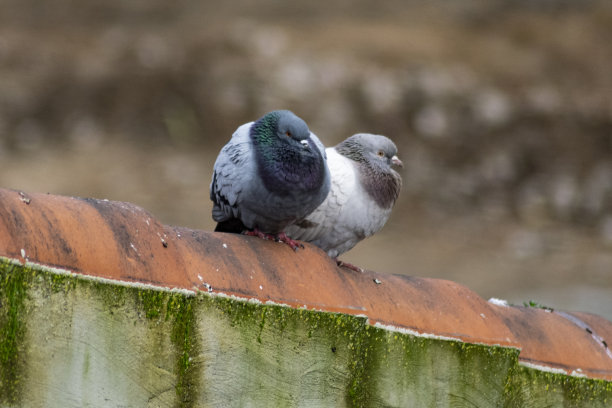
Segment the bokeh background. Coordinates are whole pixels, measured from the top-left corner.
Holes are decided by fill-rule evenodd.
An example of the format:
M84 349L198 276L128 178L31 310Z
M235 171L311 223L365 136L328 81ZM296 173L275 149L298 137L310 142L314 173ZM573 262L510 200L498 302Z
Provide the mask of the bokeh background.
M485 298L496 297L518 304L531 300L551 307L595 312L612 320L612 3L607 0L400 1L330 0L323 3L307 1L241 0L232 2L143 0L121 1L35 0L0 0L0 187L133 202L150 211L164 223L212 230L208 187L214 159L237 126L275 108L294 110L328 146L360 131L384 134L395 140L405 167L402 171L405 188L385 229L341 258L377 271L449 279L466 285Z

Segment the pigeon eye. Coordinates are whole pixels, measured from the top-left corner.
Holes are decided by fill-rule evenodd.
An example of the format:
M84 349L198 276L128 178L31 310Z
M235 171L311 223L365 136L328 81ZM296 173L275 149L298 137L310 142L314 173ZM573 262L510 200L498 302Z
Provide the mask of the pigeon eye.
M291 137L292 135L290 131L287 131L285 132L286 136Z
M377 154L379 157L383 157L385 156L384 152L379 150L377 153Z

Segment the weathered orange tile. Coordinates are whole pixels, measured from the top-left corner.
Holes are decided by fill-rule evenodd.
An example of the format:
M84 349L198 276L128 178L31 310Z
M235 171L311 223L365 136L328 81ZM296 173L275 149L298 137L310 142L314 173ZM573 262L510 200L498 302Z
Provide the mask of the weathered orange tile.
M151 214L132 204L102 200L73 198L41 194L21 194L17 191L0 189L0 255L63 268L83 274L125 281L135 281L173 288L209 291L321 310L367 316L370 322L415 332L479 343L521 347L520 358L523 362L581 373L592 377L612 379L612 356L606 345L612 341L612 324L599 316L576 313L569 315L530 308L496 306L487 302L465 287L450 281L370 272L358 273L340 268L320 250L313 246L294 252L286 245L241 235L216 233L162 225Z

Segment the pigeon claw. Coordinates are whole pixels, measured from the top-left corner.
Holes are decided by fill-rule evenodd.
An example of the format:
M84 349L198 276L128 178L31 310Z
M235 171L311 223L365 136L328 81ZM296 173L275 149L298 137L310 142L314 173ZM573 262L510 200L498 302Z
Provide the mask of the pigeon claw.
M275 235L262 232L256 228L255 229L243 231L243 234L249 236L255 236L265 240L272 240L277 242L281 242L285 243L291 247L295 252L299 248L305 248L301 242L294 240L289 237L283 232Z
M244 235L251 236L255 236L265 240L274 240L275 238L273 235L261 232L261 231L256 228L253 230L247 230L243 232Z
M363 268L357 266L353 264L341 261L336 258L335 260L337 264L338 267L345 268L359 273L363 273L364 272Z
M294 251L297 251L299 247L300 248L304 248L303 244L298 241L294 240L289 237L283 232L280 233L276 235L276 239L281 242L285 243L291 247Z

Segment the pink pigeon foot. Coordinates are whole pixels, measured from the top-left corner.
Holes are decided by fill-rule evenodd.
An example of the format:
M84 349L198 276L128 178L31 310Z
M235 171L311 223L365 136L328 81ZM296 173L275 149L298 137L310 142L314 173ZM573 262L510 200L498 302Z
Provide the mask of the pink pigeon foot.
M276 235L276 239L281 242L283 242L290 246L295 252L299 247L304 248L303 244L298 241L294 240L289 237L283 232L280 233Z
M275 236L270 234L264 233L259 230L256 228L253 230L249 230L243 231L243 234L249 236L255 236L265 240L275 240Z
M364 271L363 269L355 265L350 263L344 262L336 258L335 257L336 264L337 262L338 267L343 267L352 270L356 272L363 273Z
M283 232L275 235L262 232L256 228L253 230L247 230L242 233L245 235L252 236L256 236L262 239L267 240L272 240L285 243L291 247L295 252L299 247L304 248L304 246L299 242L294 240L289 237Z

